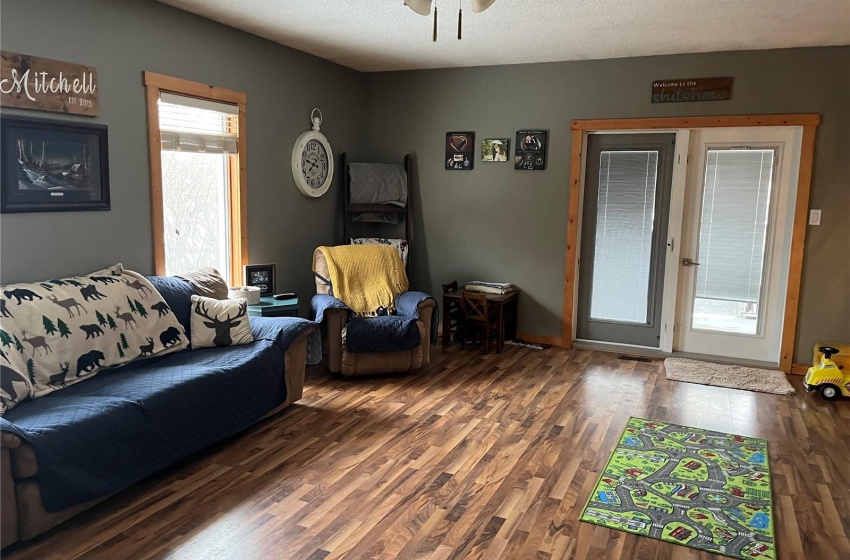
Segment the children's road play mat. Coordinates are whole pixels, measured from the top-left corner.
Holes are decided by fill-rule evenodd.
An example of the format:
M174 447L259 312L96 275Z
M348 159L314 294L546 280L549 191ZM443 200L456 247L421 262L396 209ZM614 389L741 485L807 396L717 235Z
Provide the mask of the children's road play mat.
M631 417L581 516L582 521L737 558L775 559L772 499L766 440L635 418Z

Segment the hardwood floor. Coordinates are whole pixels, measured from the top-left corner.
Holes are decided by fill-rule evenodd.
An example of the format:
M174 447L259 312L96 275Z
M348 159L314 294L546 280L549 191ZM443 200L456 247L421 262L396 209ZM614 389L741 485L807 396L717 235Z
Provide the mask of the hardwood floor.
M621 361L614 354L577 350L533 350L509 345L503 354L486 356L454 347L434 350L432 366L413 374L363 379L332 378L320 369L309 372L305 399L282 413L126 491L31 542L3 551L5 560L90 558L283 559L389 558L574 559L672 560L722 558L708 553L579 522L582 507L630 415L768 439L771 458L779 558L815 560L850 559L850 400L828 402L800 390L800 377L791 378L799 394L785 397L666 381L660 362Z

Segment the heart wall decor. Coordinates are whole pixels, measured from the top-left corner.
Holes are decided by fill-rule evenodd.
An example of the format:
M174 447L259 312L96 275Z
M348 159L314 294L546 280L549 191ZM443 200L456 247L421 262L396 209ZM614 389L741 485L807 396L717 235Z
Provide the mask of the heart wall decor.
M474 160L475 132L446 132L445 165L445 170L472 170L474 166Z

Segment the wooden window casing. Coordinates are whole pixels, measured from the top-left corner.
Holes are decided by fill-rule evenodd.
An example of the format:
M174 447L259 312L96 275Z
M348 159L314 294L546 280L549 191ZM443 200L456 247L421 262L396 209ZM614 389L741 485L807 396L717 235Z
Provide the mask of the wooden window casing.
M238 106L237 131L237 155L229 157L228 176L229 246L230 266L229 274L231 285L241 284L244 264L248 264L246 129L246 93L145 71L144 76L147 110L153 246L155 275L165 275L165 254L161 146L158 103L161 93L165 92L230 104Z

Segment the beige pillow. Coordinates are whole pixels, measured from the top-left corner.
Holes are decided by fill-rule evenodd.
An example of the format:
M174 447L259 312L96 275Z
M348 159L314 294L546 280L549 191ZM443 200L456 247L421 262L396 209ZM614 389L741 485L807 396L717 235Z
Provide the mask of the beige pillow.
M191 317L190 322L192 348L200 348L246 344L253 341L247 308L247 301L243 298L228 300L222 300L192 295Z
M228 286L226 282L219 272L215 268L209 267L199 269L186 273L175 275L188 282L195 290L198 295L221 300L227 299L228 295Z

